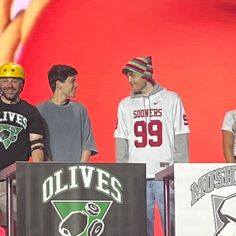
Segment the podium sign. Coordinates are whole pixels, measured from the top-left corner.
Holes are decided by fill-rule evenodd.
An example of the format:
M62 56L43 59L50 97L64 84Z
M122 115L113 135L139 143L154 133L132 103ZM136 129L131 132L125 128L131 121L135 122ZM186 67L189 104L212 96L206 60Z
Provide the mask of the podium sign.
M175 214L176 236L225 236L231 236L236 235L236 165L230 164L217 164L175 164L174 167L175 189Z
M145 164L88 164L47 162L43 163L25 163L17 162L16 167L17 191L17 236L40 236L44 235L59 236L124 236L142 236L146 235L146 195Z

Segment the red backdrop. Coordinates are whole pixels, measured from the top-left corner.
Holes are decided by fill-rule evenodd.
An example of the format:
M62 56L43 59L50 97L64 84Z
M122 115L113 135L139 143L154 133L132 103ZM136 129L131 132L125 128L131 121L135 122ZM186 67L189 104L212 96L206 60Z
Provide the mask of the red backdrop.
M191 131L190 138L190 156L191 162L224 162L221 145L221 124L226 111L235 107L236 98L235 94L236 84L235 80L236 38L236 3L232 0L200 0L196 1L180 0L118 0L114 1L106 0L57 0L50 3L41 16L33 30L29 39L25 45L20 62L26 68L27 80L23 96L34 104L38 103L49 98L51 94L47 81L47 70L54 64L71 64L79 69L79 87L76 99L80 101L88 108L99 152L92 162L115 162L113 132L115 127L117 106L120 99L129 94L129 86L127 81L121 73L122 68L128 60L135 56L153 56L154 77L161 85L179 93L184 103L188 117Z

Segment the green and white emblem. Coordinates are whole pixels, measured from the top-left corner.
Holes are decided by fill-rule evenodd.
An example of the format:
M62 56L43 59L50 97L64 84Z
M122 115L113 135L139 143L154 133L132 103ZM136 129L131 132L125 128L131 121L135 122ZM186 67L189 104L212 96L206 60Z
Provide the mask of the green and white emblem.
M0 142L3 143L5 149L7 150L10 146L12 143L16 142L18 138L18 134L20 133L23 128L14 126L12 125L4 124L0 124Z
M100 201L94 200L90 201L80 200L51 200L52 203L61 220L59 227L59 233L63 236L97 236L101 235L104 230L104 223L103 219L104 219L113 201Z

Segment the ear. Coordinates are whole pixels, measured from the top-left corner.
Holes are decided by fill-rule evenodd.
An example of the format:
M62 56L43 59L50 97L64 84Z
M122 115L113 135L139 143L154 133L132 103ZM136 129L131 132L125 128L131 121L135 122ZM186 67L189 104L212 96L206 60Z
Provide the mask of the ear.
M25 81L23 80L21 80L21 88L20 92L22 92L24 87Z
M61 81L57 80L56 83L56 88L61 89L62 88L62 84L63 84Z

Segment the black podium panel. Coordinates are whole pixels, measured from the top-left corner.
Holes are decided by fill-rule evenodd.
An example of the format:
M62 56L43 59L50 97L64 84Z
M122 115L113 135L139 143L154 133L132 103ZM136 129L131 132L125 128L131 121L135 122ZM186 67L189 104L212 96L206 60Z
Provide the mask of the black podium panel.
M49 162L39 163L24 163L18 162L16 166L17 190L17 236L100 236L146 236L146 195L145 164L98 164L64 163Z

